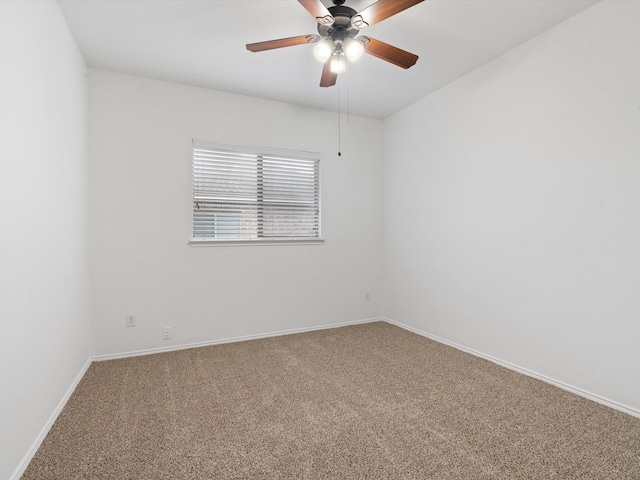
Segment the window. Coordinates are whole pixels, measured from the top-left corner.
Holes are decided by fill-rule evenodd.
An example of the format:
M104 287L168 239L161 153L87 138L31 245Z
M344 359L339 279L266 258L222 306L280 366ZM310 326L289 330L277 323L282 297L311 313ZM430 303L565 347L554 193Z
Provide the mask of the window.
M269 243L320 241L319 198L319 159L317 154L301 152L276 152L261 148L226 147L193 142L193 244L262 242Z

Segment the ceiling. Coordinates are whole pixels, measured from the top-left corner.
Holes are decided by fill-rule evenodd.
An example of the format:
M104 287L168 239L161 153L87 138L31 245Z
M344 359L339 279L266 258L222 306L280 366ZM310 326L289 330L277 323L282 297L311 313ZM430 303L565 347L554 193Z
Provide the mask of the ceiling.
M246 50L244 44L317 32L314 18L295 0L59 0L60 6L88 66L96 68L291 103L297 105L332 110L342 109L352 114L382 119L409 105L450 82L594 4L598 0L428 0L366 29L364 34L416 54L420 57L416 65L406 70L369 55L350 65L348 73L341 75L335 87L319 88L322 65L313 57L313 45L302 45L255 53ZM347 0L345 5L360 11L375 0ZM322 0L327 7L332 5L331 0Z

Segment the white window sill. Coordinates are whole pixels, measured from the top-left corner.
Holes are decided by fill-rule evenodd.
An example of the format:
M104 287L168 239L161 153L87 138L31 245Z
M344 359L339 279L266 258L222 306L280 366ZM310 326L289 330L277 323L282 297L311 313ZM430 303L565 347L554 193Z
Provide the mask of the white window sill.
M224 239L226 240L218 239L214 240L210 239L192 239L188 242L190 246L194 247L211 246L246 246L281 245L313 245L324 244L325 240L322 238L303 238L299 239L291 238L285 238L283 239L255 239L251 240L247 239Z

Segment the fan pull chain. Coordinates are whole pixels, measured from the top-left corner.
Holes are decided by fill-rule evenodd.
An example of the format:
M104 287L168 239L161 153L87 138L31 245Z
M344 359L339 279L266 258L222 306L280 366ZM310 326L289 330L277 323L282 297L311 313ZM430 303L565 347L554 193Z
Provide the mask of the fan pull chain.
M340 83L338 80L338 135L338 156L341 156L341 98Z
M350 79L349 70L350 66L348 63L347 68L347 123L350 124Z

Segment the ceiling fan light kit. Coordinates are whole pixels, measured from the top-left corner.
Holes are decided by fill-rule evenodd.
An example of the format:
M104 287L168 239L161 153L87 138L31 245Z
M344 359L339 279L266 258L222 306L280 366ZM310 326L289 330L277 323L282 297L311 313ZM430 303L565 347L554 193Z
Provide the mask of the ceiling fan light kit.
M320 86L327 87L335 85L338 74L346 72L348 60L354 63L365 53L406 69L414 65L418 59L418 56L393 46L366 36L356 38L361 31L425 0L379 0L360 12L343 5L346 0L333 0L334 5L328 8L319 0L297 0L312 15L317 23L318 34L303 35L249 44L245 47L250 51L255 52L304 44L317 43L313 51L315 58L324 64Z

